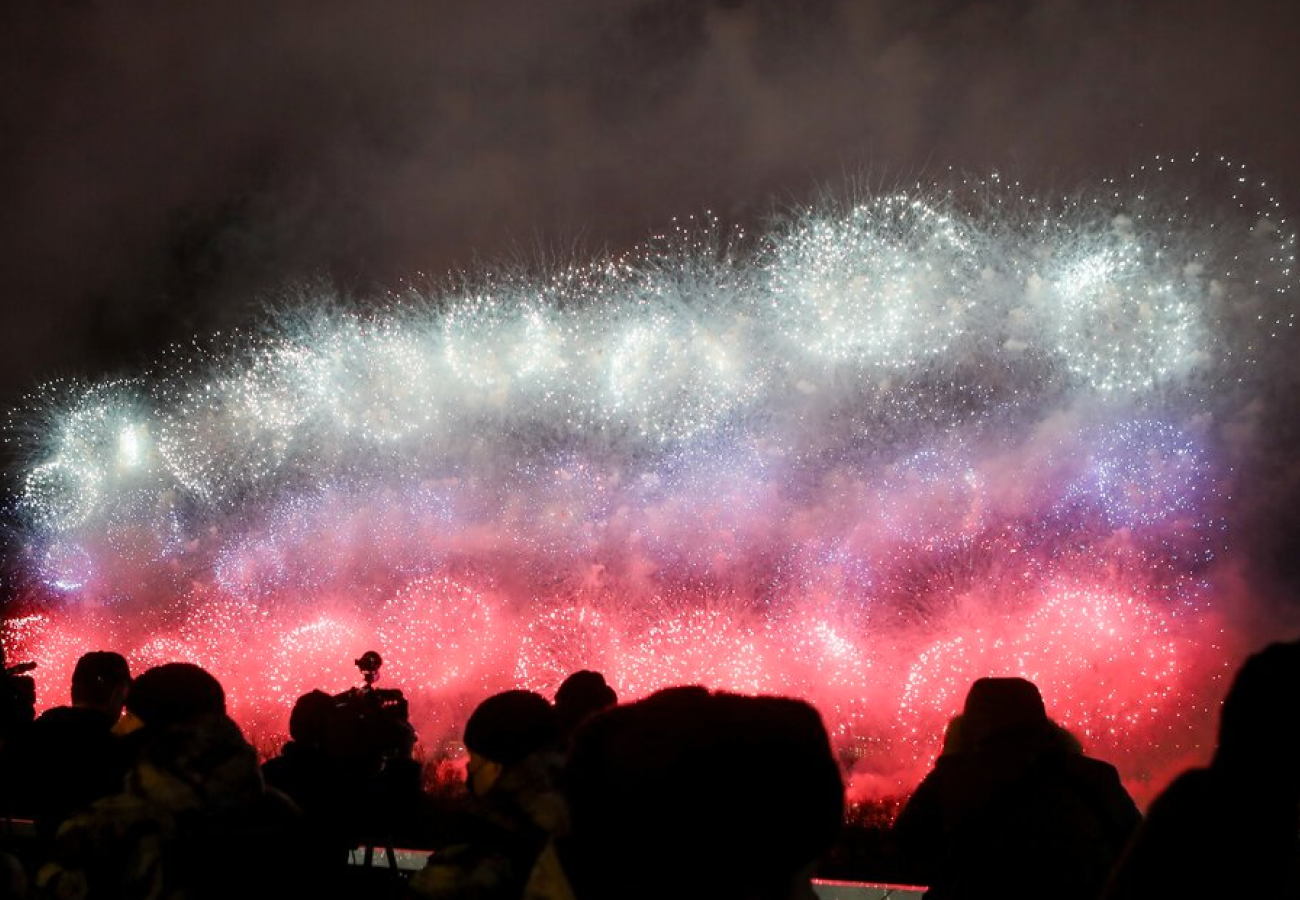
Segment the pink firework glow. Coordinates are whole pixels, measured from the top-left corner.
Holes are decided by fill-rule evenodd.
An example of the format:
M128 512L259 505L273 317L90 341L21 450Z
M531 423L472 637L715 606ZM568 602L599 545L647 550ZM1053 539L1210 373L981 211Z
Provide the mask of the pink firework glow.
M944 725L976 677L1021 674L1040 685L1052 715L1118 768L1143 801L1179 767L1206 758L1226 677L1254 638L1233 622L1249 590L1237 578L1232 502L1249 491L1251 390L1290 327L1294 241L1275 207L1242 219L1212 219L1115 181L1089 199L1052 202L996 195L996 185L868 198L843 208L803 211L756 239L706 224L655 241L636 253L534 277L508 274L389 299L380 312L341 311L338 299L308 294L296 315L163 362L147 378L51 387L22 434L30 461L16 505L26 534L23 592L2 628L8 658L37 660L40 706L61 703L76 657L92 647L124 651L135 670L178 658L203 664L226 684L233 713L265 754L279 747L294 698L315 687L338 692L360 681L352 660L372 648L385 658L380 684L406 692L426 761L453 757L466 712L489 692L520 686L550 695L570 671L598 668L626 700L675 683L807 697L823 711L858 801L895 797L910 789L933 760Z

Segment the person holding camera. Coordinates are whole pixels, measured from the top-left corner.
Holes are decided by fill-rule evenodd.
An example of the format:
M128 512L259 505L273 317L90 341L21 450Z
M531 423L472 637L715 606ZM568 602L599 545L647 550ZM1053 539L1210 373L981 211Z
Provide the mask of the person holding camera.
M409 720L407 700L400 690L374 687L383 661L376 651L368 651L354 661L364 677L364 685L334 695L315 689L299 697L291 712L289 726L290 740L283 745L280 754L264 763L261 771L267 784L283 792L299 806L317 834L324 861L345 862L353 848L364 847L367 867L376 846L392 851L396 842L410 835L422 798L422 766L412 755L417 735Z

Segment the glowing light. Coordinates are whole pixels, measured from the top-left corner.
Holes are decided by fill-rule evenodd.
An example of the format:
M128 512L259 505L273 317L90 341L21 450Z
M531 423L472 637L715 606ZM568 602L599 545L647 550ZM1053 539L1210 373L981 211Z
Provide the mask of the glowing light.
M1100 392L1141 392L1185 376L1204 361L1203 355L1210 345L1197 295L1204 287L1197 278L1186 277L1195 271L1185 259L1164 257L1157 242L1140 240L1131 232L1132 222L1121 216L1109 231L1095 240L1106 249L1089 248L1083 258L1065 264L1051 280L1053 295L1047 299L1055 316L1056 347L1070 372ZM1174 272L1167 271L1170 261L1183 264Z
M125 469L135 469L142 464L145 451L145 437L140 428L134 424L128 424L119 432L118 447L118 465Z
M835 361L903 369L921 364L947 350L960 334L971 291L978 283L979 260L970 241L959 233L966 225L915 197L892 195L853 207L844 217L805 216L774 238L768 270L774 308L782 329L796 346Z
M448 741L484 692L521 685L549 692L574 668L601 668L624 698L682 681L808 696L824 711L842 756L872 769L871 791L903 791L916 782L971 679L995 671L1038 679L1056 716L1139 780L1153 778L1161 760L1186 757L1209 735L1229 643L1219 632L1214 566L1231 546L1223 512L1236 461L1216 422L1293 319L1294 238L1275 203L1247 209L1237 167L1193 158L1182 165L1230 172L1231 215L1190 203L1158 202L1145 174L1070 200L1023 197L998 177L798 213L761 236L725 232L708 216L629 254L530 277L495 274L430 295L408 292L383 311L340 311L336 297L309 295L309 309L157 365L148 379L53 389L20 430L27 457L19 500L36 616L4 623L9 654L68 671L87 641L124 650L137 668L179 657L201 662L227 682L232 708L264 750L282 738L293 698L313 687L339 691L357 681L351 660L374 645L385 657L384 681L406 689L425 746Z

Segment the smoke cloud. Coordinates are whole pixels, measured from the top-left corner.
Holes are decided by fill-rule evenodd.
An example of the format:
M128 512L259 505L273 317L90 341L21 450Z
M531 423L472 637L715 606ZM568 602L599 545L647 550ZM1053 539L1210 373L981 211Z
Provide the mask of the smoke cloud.
M877 795L906 783L968 676L1012 656L1062 649L1044 687L1095 681L1096 692L1048 696L1103 751L1139 733L1165 748L1125 771L1135 785L1200 754L1225 669L1246 647L1295 632L1300 481L1292 337L1279 268L1297 192L1295 11L1286 3L910 2L615 0L603 3L234 1L206 9L156 2L9 3L0 13L0 269L6 290L0 380L6 407L24 406L7 452L19 529L11 545L18 581L53 610L9 620L7 642L40 652L47 691L89 637L124 641L137 661L219 656L231 633L266 653L228 666L247 720L270 743L302 673L348 683L348 661L371 639L407 647L393 679L423 677L423 721L445 724L492 671L542 688L577 660L600 659L634 691L693 673L739 687L816 691L850 756L850 734L875 736L894 769L864 771L861 791ZM1195 697L1197 725L1125 720L1136 697ZM950 219L952 235L870 205L898 194ZM443 389L437 396L407 390L413 365ZM330 284L285 303L285 284ZM441 642L406 646L406 622ZM1119 682L1093 677L1102 660L1118 660ZM119 465L149 478L121 488ZM822 597L872 598L826 609ZM21 393L65 376L29 403Z

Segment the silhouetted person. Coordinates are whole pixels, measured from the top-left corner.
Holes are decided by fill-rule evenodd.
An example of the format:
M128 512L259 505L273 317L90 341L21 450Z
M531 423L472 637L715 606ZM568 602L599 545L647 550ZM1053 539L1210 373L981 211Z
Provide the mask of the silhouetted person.
M590 716L617 703L617 695L600 673L589 670L580 670L568 676L557 690L554 705L556 724L562 740L566 743L579 725Z
M75 810L121 789L128 763L120 740L111 732L122 712L131 682L127 661L120 654L109 651L94 651L84 654L76 664L71 681L71 705L54 707L41 714L5 755L3 763L4 783L13 814L35 818L39 838L51 839L60 822Z
M967 749L963 740L963 716L959 714L950 719L945 729L940 756L949 756ZM1070 753L1083 754L1082 745L1076 736L1063 726L1049 719L1049 725L1059 743L1060 749Z
M7 663L4 648L0 645L0 752L14 739L24 733L35 718L35 680L25 673L36 667L34 663L11 665Z
M280 755L263 763L262 772L267 784L285 793L300 807L311 827L316 831L325 859L345 863L348 851L356 845L354 820L356 800L351 794L353 780L330 751L329 746L335 703L334 697L319 689L300 696L291 711L289 730L291 739L284 744Z
M223 900L234 897L287 897L311 882L315 872L303 864L302 841L296 810L279 795L267 792L260 777L256 752L243 738L235 723L222 714L201 714L169 726L149 725L150 734L121 791L68 818L57 834L51 858L36 874L38 897L156 897Z
M1095 897L1113 864L1141 818L1112 765L1081 755L1047 716L1037 687L1021 678L983 678L971 685L960 720L958 747L943 754L901 811L892 833L903 856L905 879L930 885L926 897L935 900L975 898L1046 898L1069 900Z
M290 796L305 810L319 807L323 801L317 798L327 787L333 775L327 750L331 716L334 706L334 698L324 691L313 690L298 698L291 712L289 727L290 740L283 745L280 755L265 762L262 769L265 780Z
M226 710L224 689L216 678L200 666L186 662L171 662L148 669L134 681L127 697L122 718L117 729L121 734L129 734L145 726L167 726L206 714L224 714Z
M290 740L283 747L280 755L264 763L263 774L269 784L294 799L318 833L327 856L346 863L348 850L362 845L372 855L375 847L392 848L412 834L422 799L422 766L413 756L415 733L407 718L406 702L399 691L380 691L366 687L332 695L316 689L298 698L290 715Z
M712 693L701 687L668 688L635 703L611 708L589 719L577 730L562 782L571 817L571 832L552 841L541 856L528 885L527 900L782 900L812 897L810 877L813 864L834 844L843 823L843 781L817 710L797 699Z
M472 801L452 840L437 849L425 867L411 877L410 889L422 898L474 898L480 900L520 897L535 860L549 838L567 828L567 814L553 782L561 760L554 750L556 735L553 708L544 697L529 691L511 690L488 697L473 712L465 725L464 742L469 754L466 782Z
M1141 898L1219 897L1300 898L1300 642L1273 644L1246 660L1236 676L1222 706L1218 745L1210 766L1184 772L1151 804L1147 817L1111 878L1105 900L1134 900Z
M114 734L118 736L128 767L134 762L141 749L148 741L152 730L158 730L208 714L226 714L224 689L215 677L196 664L185 662L171 662L148 669L134 680L128 693L123 713L113 728Z
M131 733L139 736L140 748L120 791L67 818L57 833L50 861L36 873L36 895L43 898L152 897L198 900L237 897L285 897L318 884L303 852L304 843L298 811L281 794L265 789L254 748L246 742L237 725L214 706L224 706L224 694L215 678L195 665L175 663L150 669L136 680L127 703L144 724ZM274 851L274 863L267 866L266 851Z

